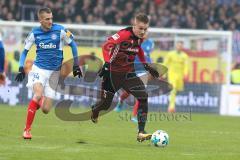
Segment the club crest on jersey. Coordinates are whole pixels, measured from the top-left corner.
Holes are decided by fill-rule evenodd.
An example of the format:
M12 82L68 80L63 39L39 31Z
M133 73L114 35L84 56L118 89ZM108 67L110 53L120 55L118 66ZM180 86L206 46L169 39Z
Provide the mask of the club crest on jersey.
M52 41L53 40L57 39L57 35L56 34L52 34L51 37Z
M52 43L47 44L41 43L39 43L39 47L43 49L55 49L56 47L56 45Z
M112 38L115 40L119 39L120 37L117 33L113 35L112 34Z

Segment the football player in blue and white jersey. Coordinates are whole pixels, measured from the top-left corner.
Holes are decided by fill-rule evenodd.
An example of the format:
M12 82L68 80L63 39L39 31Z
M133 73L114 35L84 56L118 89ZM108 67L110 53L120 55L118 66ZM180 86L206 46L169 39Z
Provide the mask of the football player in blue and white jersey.
M51 9L47 8L43 8L38 11L38 18L41 25L32 29L25 41L25 46L20 58L19 67L19 72L16 77L16 81L21 82L25 78L24 65L27 54L31 47L35 42L36 46L36 58L33 65L31 70L28 75L28 80L27 87L31 89L34 93L33 97L28 106L28 110L27 114L26 123L23 135L24 140L33 138L30 132L32 123L34 119L36 111L41 107L44 113L48 113L52 105L52 100L56 98L56 91L50 87L49 82L53 80L50 77L53 72L60 71L63 59L63 46L64 42L68 44L71 48L74 59L73 72L74 76L82 77L82 73L78 64L78 55L77 46L70 31L66 30L63 26L53 23L53 17Z

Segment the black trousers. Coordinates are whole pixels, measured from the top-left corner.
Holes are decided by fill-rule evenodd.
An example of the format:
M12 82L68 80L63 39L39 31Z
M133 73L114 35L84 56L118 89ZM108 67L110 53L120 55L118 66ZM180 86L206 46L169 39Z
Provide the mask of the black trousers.
M147 121L148 105L148 95L146 91L145 85L139 77L137 77L135 73L128 73L112 72L108 74L103 76L102 87L101 96L101 100L94 105L93 108L93 112L97 112L98 113L103 110L107 110L110 108L114 95L118 90L122 88L123 89L134 96L139 102L138 115L139 132L140 132L144 131L145 125L146 119Z

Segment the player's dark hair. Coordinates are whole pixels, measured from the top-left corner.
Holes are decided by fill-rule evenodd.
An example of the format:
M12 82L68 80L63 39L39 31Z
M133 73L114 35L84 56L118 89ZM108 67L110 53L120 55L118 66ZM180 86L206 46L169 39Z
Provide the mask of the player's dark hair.
M136 20L142 22L146 24L150 22L148 21L150 21L148 16L146 14L142 13L138 13L135 17Z
M46 7L44 8L40 8L38 11L38 17L43 13L52 13L51 9Z

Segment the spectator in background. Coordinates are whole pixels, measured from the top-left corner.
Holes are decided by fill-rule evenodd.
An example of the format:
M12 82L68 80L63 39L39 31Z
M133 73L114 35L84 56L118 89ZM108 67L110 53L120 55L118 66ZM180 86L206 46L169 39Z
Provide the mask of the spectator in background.
M14 0L8 1L4 0L6 1L1 1L0 4L0 19L5 20L21 20L21 14L22 0Z
M189 1L187 0L156 0L152 1L144 0L133 0L131 1L125 0L72 0L68 1L64 0L57 0L53 1L47 0L28 0L30 1L17 0L5 1L0 1L0 19L5 20L20 20L37 21L33 16L29 16L29 9L32 12L40 6L51 7L56 14L54 18L56 22L78 23L80 21L84 23L98 24L125 25L130 23L132 17L138 12L146 12L151 18L151 27L161 27L195 29L226 30L240 29L240 0L204 0L200 1L194 0Z

